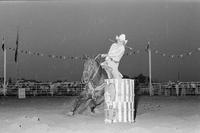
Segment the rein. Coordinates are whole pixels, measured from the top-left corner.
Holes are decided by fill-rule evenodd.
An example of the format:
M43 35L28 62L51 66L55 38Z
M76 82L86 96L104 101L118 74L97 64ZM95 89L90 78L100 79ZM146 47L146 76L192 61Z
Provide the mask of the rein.
M97 74L99 70L101 65L99 65L99 66L95 72L92 77L90 77L87 83L86 83L87 85L90 81L94 81L93 80Z
M92 91L90 87L89 86L89 90L91 90L92 96L93 99L97 99L95 97L95 89L94 85L91 81L93 81L93 80L97 74L99 70L101 65L99 63L99 67L98 67L93 75L93 76L90 77L88 81L89 82L84 83L88 85L89 83L90 82L92 87ZM96 57L95 60L96 62Z
M95 72L92 77L90 77L87 83L85 84L87 84L92 80L93 82L93 80L97 74L101 65L99 63L99 66ZM102 54L98 54L94 59L96 62L96 59Z
M97 74L101 66L101 65L100 63L94 74L91 76L90 77L86 83L84 84L88 84L90 81L94 81L93 80ZM100 54L98 54L94 59L96 62L96 59L100 56L102 55ZM94 84L93 85L94 87Z

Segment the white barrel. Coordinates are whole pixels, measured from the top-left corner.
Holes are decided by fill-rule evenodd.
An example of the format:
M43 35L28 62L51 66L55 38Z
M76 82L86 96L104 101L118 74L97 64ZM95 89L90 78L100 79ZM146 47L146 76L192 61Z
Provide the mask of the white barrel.
M130 79L106 79L105 81L107 85L105 88L105 95L104 93L105 99L105 121L106 123L121 122L134 122L134 95L135 97L134 88L134 80Z

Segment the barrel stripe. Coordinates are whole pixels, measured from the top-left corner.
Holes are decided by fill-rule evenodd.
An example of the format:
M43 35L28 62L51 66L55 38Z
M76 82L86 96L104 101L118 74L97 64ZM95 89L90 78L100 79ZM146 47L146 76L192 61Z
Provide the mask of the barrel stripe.
M132 122L134 121L134 117L135 107L134 109L135 105L134 107L134 102L132 102L133 106L132 113L133 115Z
M130 107L129 112L130 113L129 122L130 122L132 118L131 107L131 102L129 102L129 109Z
M131 113L130 102L128 105L128 111L129 109L128 113L129 117L128 115L129 121L130 123L131 121Z
M119 93L118 81L116 79L115 83L116 95L115 93L116 97L116 101L120 100L119 99L118 95Z
M126 95L125 93L126 97L126 102L130 101L130 89L129 80L126 80Z
M130 118L132 121L133 117L132 108L132 104L130 102L130 110L131 116Z
M130 113L129 106L129 102L125 102L126 106L126 122L129 122L129 113L130 115L129 111Z
M124 82L121 81L120 84L121 82L121 87L119 88L121 91L120 98L121 96L120 102L123 102L124 100Z
M129 88L129 92L130 90L129 97L130 97L129 101L132 102L132 88L131 81L129 81L129 85L130 83Z
M130 115L128 115L130 111L129 109L128 111L128 104L130 103L126 102L126 109L127 109L126 113L127 117L126 115L126 121L129 122L129 118L128 120L129 116Z
M130 81L130 87L131 85L130 90L130 94L131 92L130 97L131 95L130 100L130 102L133 102L133 98L134 96L133 95L134 91L133 93L134 89L134 88L132 84L134 82Z
M130 100L130 80L125 80L128 82L126 83L127 85L126 91L127 93L126 92L127 102L131 101Z
M119 122L123 121L122 120L122 113L121 102L118 102L118 106L119 114Z
M114 118L113 122L117 122L117 115L119 114L116 114L117 113L115 109L116 109L116 102L113 102L113 110L115 111L115 115Z
M125 114L124 102L122 102L122 107L121 105L122 109L122 122L124 122Z
M127 100L126 96L127 94L127 80L125 78L124 84L123 88L124 86L124 97L123 95L124 99L123 102L126 102ZM123 81L122 80L122 82L123 82Z
M133 102L133 96L134 98L133 93L134 87L133 89L132 81L130 81L130 91L131 95L130 93L131 98L130 96L130 102Z
M131 83L132 89L131 87L132 93L132 97L131 102L134 102L134 81L130 81L133 83Z
M134 113L135 111L134 106L134 102L130 103L132 104L132 113L133 115L132 120L133 120L132 123L134 120Z
M126 81L126 88L125 86L126 92L125 94L126 100L127 103L129 100L129 95L130 97L129 92L129 88L130 88L128 83L130 82L127 80Z
M119 122L123 122L124 114L123 102L120 102L121 107L120 105L121 111L121 121Z
M125 83L126 79L123 83L123 81L121 81L123 85L122 86L122 93L123 91L122 96L123 98L121 102L125 102L126 98L125 99L126 92L125 94L126 90L126 81Z

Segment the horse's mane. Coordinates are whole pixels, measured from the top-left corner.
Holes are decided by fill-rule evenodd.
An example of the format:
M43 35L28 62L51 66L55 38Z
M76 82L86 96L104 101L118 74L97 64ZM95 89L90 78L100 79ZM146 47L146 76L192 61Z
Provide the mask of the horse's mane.
M89 71L89 73L93 73L95 75L96 73L98 77L101 78L103 77L101 76L106 77L107 77L107 73L106 72L102 67L100 64L100 60L93 58L87 58L86 63L85 61L85 65L91 66L89 67L92 69L86 71ZM95 71L97 72L94 72Z
M99 66L100 64L100 63L97 59L91 58L87 58L87 60L85 60L89 63L87 65L95 66L95 65Z

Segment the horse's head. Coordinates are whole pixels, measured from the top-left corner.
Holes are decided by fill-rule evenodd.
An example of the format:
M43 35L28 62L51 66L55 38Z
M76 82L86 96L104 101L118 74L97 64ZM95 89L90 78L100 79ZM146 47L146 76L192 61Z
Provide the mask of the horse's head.
M89 82L93 76L95 72L98 68L100 64L98 64L98 63L95 59L91 58L87 58L87 59L84 63L83 75L82 76L81 80L84 84L85 83Z

